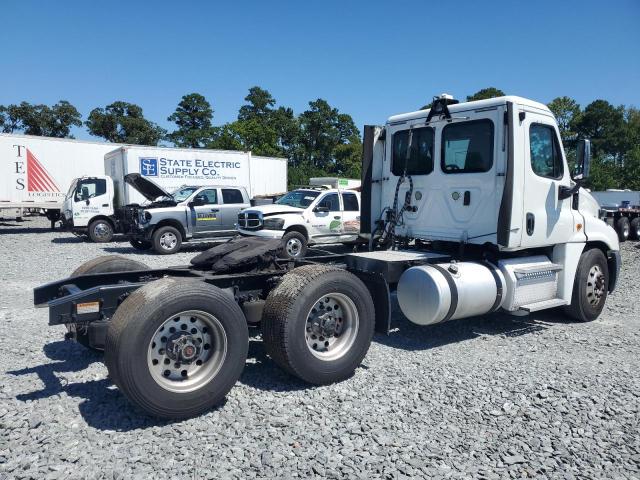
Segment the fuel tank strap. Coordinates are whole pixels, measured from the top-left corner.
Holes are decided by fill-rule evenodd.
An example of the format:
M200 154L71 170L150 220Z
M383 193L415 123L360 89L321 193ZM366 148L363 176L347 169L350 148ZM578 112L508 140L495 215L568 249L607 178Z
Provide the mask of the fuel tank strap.
M444 322L448 321L452 317L456 310L458 305L458 290L456 285L453 279L448 271L444 268L436 264L429 265L436 269L443 275L449 286L451 294L451 301L449 309L446 315L441 321Z
M489 312L493 312L497 310L501 303L503 296L503 287L502 282L496 271L496 266L485 260L484 264L490 271L495 281L496 285L496 298Z

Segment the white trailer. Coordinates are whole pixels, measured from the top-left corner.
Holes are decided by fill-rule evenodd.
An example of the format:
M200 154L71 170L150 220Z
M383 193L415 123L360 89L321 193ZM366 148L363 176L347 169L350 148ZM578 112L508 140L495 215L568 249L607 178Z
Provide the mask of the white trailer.
M99 175L75 179L66 197L62 215L63 225L77 233L88 233L92 241L110 241L114 233L120 230L116 213L121 208L127 205L146 203L148 199L124 180L127 174L138 174L156 184L162 191L171 192L185 186L229 186L244 188L251 198L283 194L287 189L287 158L253 156L251 152L138 146L122 146L104 155L104 171Z
M21 216L22 209L43 209L52 222L58 218L68 188L74 178L82 176L100 175L104 173L104 155L121 144L10 134L0 134L0 216Z
M356 189L360 188L361 184L361 179L353 179L338 177L311 177L308 185L315 186L323 186L327 188L342 189Z

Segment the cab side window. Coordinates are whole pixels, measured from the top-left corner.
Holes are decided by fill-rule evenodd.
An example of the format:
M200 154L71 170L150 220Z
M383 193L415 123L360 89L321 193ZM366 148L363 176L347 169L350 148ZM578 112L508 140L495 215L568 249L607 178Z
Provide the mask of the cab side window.
M240 204L244 203L243 195L240 190L234 189L222 189L222 195L224 204Z
M205 199L205 204L209 205L212 204L216 204L218 203L217 196L217 190L215 189L206 189L197 194L198 197L201 197Z
M445 126L442 133L441 167L443 172L448 174L488 172L492 167L493 163L494 129L492 121L487 119L457 123L453 123Z
M344 206L344 211L359 211L359 206L358 199L356 195L352 193L342 193L343 204Z
M425 127L421 128L414 128L411 135L410 130L404 130L398 131L393 135L392 156L392 173L397 176L401 176L405 171L409 175L427 175L433 171L433 162L434 130L430 127ZM411 143L411 149L408 153L409 143Z
M554 179L560 179L563 175L563 161L558 142L555 130L552 126L540 124L532 124L529 131L531 167L535 174L542 177Z
M318 206L323 207L327 207L330 212L339 212L340 210L339 198L337 193L331 193L323 197L318 204Z

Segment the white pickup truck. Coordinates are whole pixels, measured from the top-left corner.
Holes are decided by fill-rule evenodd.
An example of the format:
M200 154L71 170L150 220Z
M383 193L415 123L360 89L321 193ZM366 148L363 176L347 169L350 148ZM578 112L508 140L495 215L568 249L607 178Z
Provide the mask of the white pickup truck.
M238 230L243 235L271 238L282 238L285 247L282 253L289 258L301 258L305 256L308 245L319 244L353 243L358 240L360 229L360 194L356 191L308 187L297 189L286 194L273 204L253 207L243 210L238 216Z

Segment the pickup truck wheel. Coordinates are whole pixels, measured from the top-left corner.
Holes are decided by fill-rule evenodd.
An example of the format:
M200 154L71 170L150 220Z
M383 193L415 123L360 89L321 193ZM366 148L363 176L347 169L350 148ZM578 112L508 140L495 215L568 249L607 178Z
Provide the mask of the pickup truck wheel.
M615 227L617 234L618 232L619 241L622 242L626 241L629 237L630 233L630 223L628 217L621 217L616 220L616 227Z
M281 254L282 258L295 259L304 258L307 251L307 241L305 237L302 233L295 231L290 231L284 235L282 239L283 245L283 249Z
M172 254L178 251L181 247L182 239L180 232L175 227L169 226L164 226L159 228L153 233L152 240L153 248L155 252L163 255Z
M70 277L76 277L81 275L90 274L120 272L142 270L149 270L149 267L143 263L130 259L114 255L98 257L83 264L72 272ZM75 331L75 337L77 342L89 349L96 351L103 351L103 346L91 346L89 339L89 330L90 326L81 326L69 324L65 324L68 332Z
M585 251L581 256L574 281L571 305L565 307L565 312L574 319L583 322L593 321L599 316L603 309L607 298L609 278L607 260L604 254L601 250L596 248Z
M88 229L88 233L90 238L93 242L100 243L105 243L109 242L113 239L114 233L113 227L109 221L103 219L99 219L90 223Z
M151 242L143 240L131 239L129 242L132 247L137 250L144 251L150 250L153 246Z
M640 240L640 217L637 217L630 221L630 238L634 240Z
M170 419L188 418L208 410L221 402L240 376L244 368L248 349L248 331L245 318L240 308L231 295L202 281L186 281L182 279L164 278L147 284L134 292L118 308L109 325L105 347L105 362L112 380L130 401L152 416Z
M279 285L271 291L266 301L262 319L262 331L267 353L284 370L312 384L329 384L351 376L368 351L374 331L374 310L373 301L366 286L354 275L339 268L322 265L310 265L297 268L285 275Z

